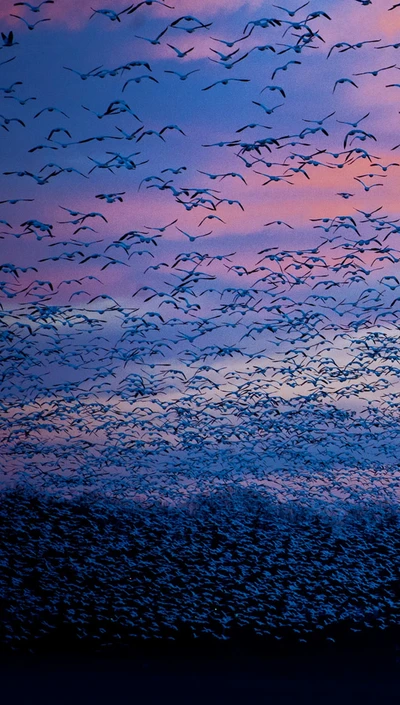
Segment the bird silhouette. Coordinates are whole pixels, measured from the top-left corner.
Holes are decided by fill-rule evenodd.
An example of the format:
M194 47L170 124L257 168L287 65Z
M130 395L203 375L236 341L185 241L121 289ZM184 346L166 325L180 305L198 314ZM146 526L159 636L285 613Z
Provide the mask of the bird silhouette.
M37 25L44 22L50 21L51 18L46 18L40 19L35 22L31 24L25 20L25 18L19 16L12 13L10 13L10 16L15 18L18 19L23 22L30 31L34 30Z
M338 85L343 85L347 83L357 88L359 88L358 87L355 82L348 78L340 78L335 81L334 87L332 92L335 93L336 89Z
M27 2L18 2L14 3L14 6L18 7L19 6L23 6L29 8L29 10L35 13L38 13L43 5L54 4L54 0L43 0L37 5L33 5Z

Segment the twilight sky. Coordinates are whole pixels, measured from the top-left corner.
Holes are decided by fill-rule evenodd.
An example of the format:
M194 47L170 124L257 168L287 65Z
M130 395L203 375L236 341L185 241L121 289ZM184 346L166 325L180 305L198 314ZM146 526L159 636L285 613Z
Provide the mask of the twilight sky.
M174 8L158 1L106 8L83 0L44 2L39 9L4 0L0 6L1 246L0 284L2 360L1 386L3 479L17 478L66 492L99 485L117 496L147 496L149 492L176 495L177 488L207 489L211 483L253 481L281 494L351 497L358 492L389 495L397 490L398 430L399 207L398 202L400 71L400 8L385 0L325 0L281 7L256 0L176 0Z

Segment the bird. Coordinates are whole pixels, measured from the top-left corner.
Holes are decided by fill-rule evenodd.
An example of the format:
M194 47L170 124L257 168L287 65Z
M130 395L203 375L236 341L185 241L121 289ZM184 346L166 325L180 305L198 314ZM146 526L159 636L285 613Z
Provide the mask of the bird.
M186 136L186 134L178 125L174 124L169 124L161 128L160 132L161 136L164 132L169 131L176 131L183 135L184 136Z
M201 227L205 220L209 220L214 219L212 220L217 220L220 222L225 223L219 216L211 214L211 215L206 216L199 222L198 227Z
M139 35L135 35L135 37L141 39L150 43L151 45L156 46L161 44L160 40L162 36L164 36L168 30L169 26L163 30L153 39L144 37Z
M354 87L358 88L358 87L355 82L348 78L340 78L335 81L334 87L332 92L334 93L335 92L338 85L343 85L346 83L347 83L354 86Z
M310 2L306 2L298 7L294 10L290 10L284 7L273 4L273 7L275 7L287 13L289 17L294 18L297 13L305 7L310 4Z
M0 118L3 122L2 126L7 132L8 130L7 126L13 122L17 122L19 124L24 127L26 127L25 123L20 119L18 118L10 118L0 114Z
M248 124L243 126L237 129L236 132L239 133L247 129L255 129L256 127L260 127L266 129L273 129L269 126L263 125L264 124L254 123L250 123Z
M94 197L101 200L105 200L107 203L122 202L123 202L123 198L122 197L127 192L118 192L120 193L104 194L98 194Z
M10 13L10 16L18 19L24 23L30 31L34 30L36 26L40 23L46 22L51 20L51 18L45 18L37 20L35 23L31 24L24 19L24 18L19 16L12 13Z
M170 27L174 28L179 26L182 21L191 25L196 22L196 26L200 28L206 28L207 24L204 23L199 19L192 15L184 15L174 20L170 23ZM187 29L186 26L185 29Z
M161 139L161 140L165 142L165 140L161 133L161 131L154 130L148 129L150 130L143 130L138 137L137 136L136 142L138 142L145 137L154 135Z
M396 65L392 65L371 71L366 71L352 74L355 76L367 75L371 75L375 77L379 75L380 72L394 68L396 68Z
M367 40L355 43L356 44L351 44L347 45L342 49L341 49L340 53L343 53L348 51L351 49L359 49L363 47L364 45L372 43L378 43L382 40L379 39L377 40Z
M139 9L144 6L150 7L153 5L160 5L169 9L175 9L171 6L167 5L164 1L158 0L144 0L133 6L127 9L127 14L131 14L135 12Z
M279 86L271 85L267 85L259 92L262 93L266 90L270 90L272 92L277 91L281 94L283 98L286 98L286 94L283 88Z
M221 62L225 62L229 61L230 58L235 55L239 52L239 48L227 54L219 51L213 48L209 48L213 53L218 55Z
M32 202L35 200L32 198L27 199L25 198L16 198L14 199L8 199L0 201L0 205L5 204L15 205L19 203L20 202Z
M330 113L322 119L318 120L303 119L305 122L317 124L318 126L322 126L324 122L335 114L335 111L334 111Z
M351 129L346 135L344 139L344 149L346 149L349 138L352 138L351 143L356 139L363 141L367 139L373 139L376 143L376 137L372 133L368 133L363 130L357 129Z
M338 123L348 125L355 129L358 128L359 123L366 119L368 116L369 118L370 113L369 112L355 122L342 121L338 120L337 121Z
M200 238L202 238L212 234L212 231L198 235L195 236L191 235L188 233L177 227L177 230L187 237L191 243Z
M195 49L195 47L191 47L191 48L185 50L181 50L178 48L170 44L166 45L171 48L175 53L178 56L176 57L181 59L184 58Z
M63 111L55 107L50 106L42 109L37 113L34 115L34 119L38 118L41 115L47 112L51 113L55 112L59 113L65 117L69 118L69 116Z
M249 79L229 78L228 79L224 79L217 81L210 85L202 89L204 91L210 90L212 88L218 85L223 85L225 86L229 84L227 83L234 82L248 82L251 80Z
M178 78L182 81L186 81L190 75L195 74L193 73L199 72L199 69L194 69L186 73L180 73L174 70L164 70L164 73L166 73L178 76Z
M345 42L339 42L335 44L330 48L326 58L328 59L331 55L334 50L334 49L338 49L342 51L347 48L348 49L352 47L351 43Z
M223 44L229 48L233 48L236 44L242 41L243 41L249 37L251 33L246 34L248 35L242 36L234 40L227 40L213 37L209 37L214 41L216 41Z
M120 16L126 12L131 8L129 7L128 7L117 13L116 11L108 9L95 9L91 8L93 12L89 19L91 19L97 15L98 14L102 15L106 17L112 21L116 21L121 22L120 17Z
M161 173L166 173L170 172L176 175L180 174L188 169L187 168L184 164L183 166L175 168L171 167L167 167L167 168L161 170Z
M91 77L98 75L94 72L100 71L98 70L102 68L102 66L95 67L95 68L88 72L81 72L72 68L64 66L64 69L76 74L77 75L82 79L80 80L86 80Z
M137 84L141 83L142 81L146 79L158 84L160 82L154 77L146 74L144 75L135 77L135 78L128 79L125 83L122 89L122 92L124 92L129 83L134 82Z
M278 71L287 71L288 67L291 65L301 65L302 62L297 60L291 60L284 65L276 68L273 72L271 77L273 81Z
M15 1L14 6L21 6L28 7L32 12L36 13L40 12L41 7L44 5L50 4L54 4L54 0L41 0L43 1L38 4L40 5L33 5L27 2L16 2Z
M18 85L22 85L22 82L20 81L15 81L15 82L10 85L11 86L4 87L0 87L0 89L5 95L8 94L15 92L14 87L14 86Z
M264 224L264 227L268 227L275 224L279 226L282 225L284 225L289 228L293 230L294 229L293 226L292 226L286 222L278 220L276 220L268 223Z
M268 45L257 45L252 48L249 53L249 54L254 51L264 52L267 51L271 51L276 54L276 50L274 46L270 44L266 44Z
M388 171L389 168L394 167L399 167L400 165L399 163L392 163L385 165L383 165L378 163L374 163L370 165L373 168L379 168L383 171L385 172Z
M225 69L230 70L238 63L239 63L247 58L249 54L247 51L246 53L240 56L232 61L228 61L228 57L226 56L221 57L221 60L216 60L209 57L209 58L212 62L224 67ZM233 52L232 55L236 55L236 52Z
M166 230L177 222L178 222L178 219L175 219L175 220L171 222L164 226L159 227L149 226L144 226L146 229L151 230L155 230L160 233L164 233Z
M383 186L383 184L379 183L375 183L371 185L366 185L360 178L356 177L353 178L362 185L364 189L364 191L369 192L372 188L380 186Z
M278 108L283 106L283 104L279 104L279 105L272 107L274 108L269 108L261 103L254 101L252 101L252 103L262 108L266 114L270 115Z

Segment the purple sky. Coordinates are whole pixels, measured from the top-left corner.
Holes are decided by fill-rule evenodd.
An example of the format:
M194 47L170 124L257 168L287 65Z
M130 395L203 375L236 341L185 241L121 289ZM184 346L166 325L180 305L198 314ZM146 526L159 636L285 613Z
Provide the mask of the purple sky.
M394 492L399 459L397 394L398 390L398 166L400 79L396 48L400 38L400 10L387 1L313 0L296 12L253 0L178 1L174 10L154 1L113 17L129 6L113 4L111 11L84 1L56 0L34 10L3 1L0 11L0 127L2 173L0 177L1 273L2 399L5 479L35 475L48 487L92 485L100 478L112 492L144 494L152 476L168 476L169 487L186 482L200 488L215 480L231 482L241 477L287 489L288 472L297 494L323 483L330 493L356 486L362 473L361 492L379 493L382 476L388 478L384 492Z

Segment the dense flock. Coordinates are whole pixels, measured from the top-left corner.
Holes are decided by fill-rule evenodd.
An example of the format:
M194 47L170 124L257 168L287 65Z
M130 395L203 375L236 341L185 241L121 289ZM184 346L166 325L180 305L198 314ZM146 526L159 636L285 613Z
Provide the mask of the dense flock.
M400 217L398 206L400 79L396 62L400 41L400 5L378 0L313 0L291 7L258 1L209 2L148 0L124 7L94 8L87 1L46 0L40 4L2 2L0 10L0 251L0 411L2 510L8 532L2 534L3 638L10 644L45 638L57 624L72 624L76 634L102 643L139 635L172 638L179 625L189 624L194 639L211 633L227 639L230 629L250 626L258 634L280 640L289 626L306 642L308 630L335 639L333 625L391 630L398 616L394 597L398 588L399 413ZM253 525L257 504L264 519Z
M236 489L231 495L222 492L190 506L145 508L140 504L125 504L99 496L77 500L59 500L19 489L6 494L2 499L0 541L9 548L1 558L0 586L2 617L0 636L4 649L50 652L54 649L112 651L123 649L168 648L196 646L207 649L221 642L260 649L315 648L344 648L366 646L394 647L399 644L399 512L388 506L353 508L338 519L301 507L296 503L272 503L254 491Z

